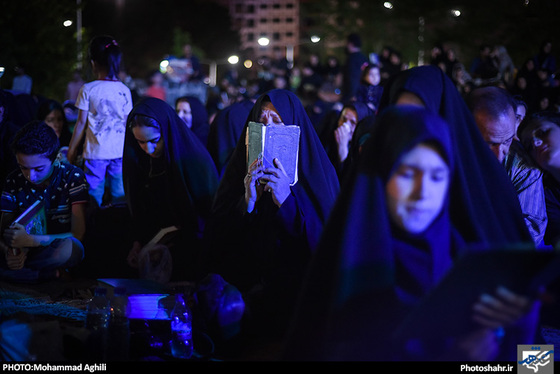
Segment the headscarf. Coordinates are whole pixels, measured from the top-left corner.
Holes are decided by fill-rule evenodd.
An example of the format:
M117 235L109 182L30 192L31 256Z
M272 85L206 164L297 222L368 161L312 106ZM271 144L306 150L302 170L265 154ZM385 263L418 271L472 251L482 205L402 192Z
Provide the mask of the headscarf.
M326 227L310 269L287 347L287 359L331 360L382 359L384 354L390 354L390 332L404 312L434 286L451 266L452 250L462 247L462 241L457 235L449 218L447 198L440 213L426 230L418 234L410 234L392 224L388 213L385 196L385 188L391 174L400 163L401 158L418 144L426 142L435 143L450 171L450 183L448 194L452 191L451 178L455 169L455 159L448 125L438 116L422 108L410 106L389 108L376 122L371 141L366 145L351 180L344 185Z
M356 151L352 149L356 143L353 134L349 145L349 151L347 159L342 164L339 162L338 145L335 136L335 132L338 127L340 117L345 108L350 108L356 111L357 117L356 129L358 129L358 124L367 117L373 117L374 113L366 103L356 101L343 105L342 110L338 111L336 116L326 116L327 122L323 131L319 136L331 161L335 167L339 176L342 181L353 160L353 154ZM357 134L355 130L354 134Z
M189 103L191 107L192 117L192 125L190 130L195 133L203 145L206 146L210 129L208 113L205 106L197 97L191 96L186 96L181 99L185 99Z
M212 157L221 176L225 169L242 133L247 117L253 106L254 102L248 99L230 105L218 112L210 127L208 137L207 148Z
M385 87L380 106L380 111L395 103L402 92L408 91L415 94L423 101L426 108L439 115L449 123L456 156L456 169L453 193L451 197L451 216L464 239L470 243L479 243L483 246L488 245L498 246L506 244L531 243L531 237L524 222L518 199L512 183L503 167L497 160L482 137L477 127L473 116L452 81L436 66L429 65L416 67L402 72L391 79Z
M295 197L302 214L305 218L306 239L310 248L314 248L318 241L322 228L328 217L339 191L339 184L336 173L322 146L301 102L295 94L288 90L282 89L274 89L263 94L256 101L245 123L243 130L220 183L213 208L213 215L218 217L233 211L233 207L245 193L244 178L247 173L247 167L245 137L247 126L250 121L258 122L263 101L268 98L277 110L285 125L297 125L301 127L298 163L298 182L290 188Z
M163 157L165 157L168 182L167 185L169 194L167 198L172 199L175 209L171 214L175 221L187 227L196 227L200 217L207 218L209 214L211 205L218 183L217 171L212 159L204 146L192 131L186 127L184 123L169 104L157 98L143 98L134 107L128 117L127 123L123 161L123 176L125 191L132 217L137 211L142 209L143 203L139 197L138 187L144 185L147 177L147 170L149 162L149 157L139 146L130 127L130 119L137 114L149 117L157 121L165 144Z

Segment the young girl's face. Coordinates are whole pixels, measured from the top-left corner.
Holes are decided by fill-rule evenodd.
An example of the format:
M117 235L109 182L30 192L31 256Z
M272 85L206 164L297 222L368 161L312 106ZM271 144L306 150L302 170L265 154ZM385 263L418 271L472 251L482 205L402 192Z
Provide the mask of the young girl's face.
M45 118L45 123L55 130L56 135L60 138L64 124L64 113L58 110L52 110Z
M176 111L179 117L184 121L188 128L192 128L192 112L191 108L190 103L185 101L182 101L177 104Z
M421 143L403 156L400 164L391 175L386 187L386 195L390 219L400 228L411 233L420 233L427 229L440 213L443 208L449 184L449 169L447 164L439 153L433 146Z
M159 129L149 126L136 126L132 128L132 132L136 140L143 151L151 157L156 158L161 156L163 152L164 140Z
M380 72L379 68L370 68L366 77L367 82L371 85L376 86L380 83L381 78L380 76Z

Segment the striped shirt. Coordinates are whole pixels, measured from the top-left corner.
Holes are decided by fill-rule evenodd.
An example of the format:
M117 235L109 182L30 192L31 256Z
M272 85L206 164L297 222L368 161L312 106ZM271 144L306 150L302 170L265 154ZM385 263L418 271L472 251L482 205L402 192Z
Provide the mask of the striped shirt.
M519 142L514 141L505 160L504 165L517 193L521 208L527 227L537 246L542 245L548 221L543 183L542 172L529 157Z

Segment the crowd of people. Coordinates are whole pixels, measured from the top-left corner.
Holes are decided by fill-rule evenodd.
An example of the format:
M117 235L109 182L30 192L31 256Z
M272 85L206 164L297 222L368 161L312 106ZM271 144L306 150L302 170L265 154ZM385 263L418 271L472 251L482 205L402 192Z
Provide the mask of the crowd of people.
M538 328L541 303L538 295L504 287L483 291L470 307L468 319L452 322L461 328L457 335L442 333L394 339L393 334L413 309L454 269L454 265L464 254L499 249L551 254L560 242L560 154L558 93L560 88L550 42L519 68L512 66L503 47L483 46L471 69L458 62L452 49L435 46L430 65L407 67L398 52L387 46L378 56L363 53L360 36L352 34L347 37L346 61L340 63L330 55L323 68L316 54L300 65L290 66L281 54L267 61L253 88L229 73L220 84L220 92L204 101L189 95L169 101L159 74L152 74L150 88L138 96L120 77L121 47L112 36L93 37L88 48L95 80L72 86L72 105L6 90L0 91L0 118L2 170L0 279L12 282L37 282L69 276L84 263L95 278L108 261L122 267L117 275L206 285L216 277L223 280L205 325L227 355L258 338L278 347L278 360L509 360L517 354L516 345L542 343ZM299 126L297 181L290 181L280 158L247 160L248 123ZM131 224L120 223L115 231L128 246L111 252L109 243L86 240L95 216L123 208ZM38 200L47 223L33 232L13 220ZM160 230L171 227L178 229L166 243L151 242ZM230 305L231 292L240 296Z

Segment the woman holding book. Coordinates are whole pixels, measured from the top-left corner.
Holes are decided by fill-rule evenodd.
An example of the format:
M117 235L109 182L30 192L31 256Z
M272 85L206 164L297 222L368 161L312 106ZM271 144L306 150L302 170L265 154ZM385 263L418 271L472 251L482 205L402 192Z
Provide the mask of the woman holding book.
M345 184L322 237L306 282L287 347L286 358L292 360L374 360L389 361L412 360L482 360L509 359L516 354L515 345L505 345L508 339L517 344L533 344L535 329L529 311L533 305L528 298L519 296L501 287L495 294L490 290L463 310L467 316L463 319L451 314L436 318L427 333L407 336L408 328L400 338L396 333L403 322L441 282L461 255L472 249L457 230L465 223L450 217L450 200L457 185L454 180L458 162L448 124L437 115L423 108L408 105L389 108L380 115L351 179ZM453 298L440 303L440 310L454 304ZM456 326L456 334L440 326ZM468 297L462 293L458 298Z
M173 267L171 280L195 280L204 275L199 272L198 261L203 229L218 183L217 171L213 161L205 147L196 136L182 121L170 105L158 98L144 98L134 107L127 120L123 165L123 172L126 195L133 222L133 247L129 255L129 264L137 266L141 249L162 229L175 225L179 230L168 246L171 253Z
M276 88L259 97L248 116L241 136L224 173L214 201L211 218L207 226L206 237L210 240L206 259L209 272L219 273L228 281L245 293L251 319L262 332L283 332L290 314L306 268L339 190L339 184L336 172L327 155L300 100L290 91ZM246 135L249 122L258 122L268 125L295 125L300 127L299 144L290 146L298 153L297 172L297 181L294 185L284 171L289 168L273 155L270 166L259 158L249 163L246 145Z

